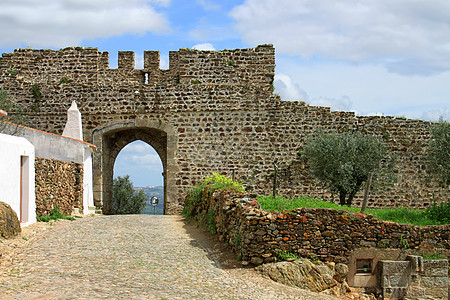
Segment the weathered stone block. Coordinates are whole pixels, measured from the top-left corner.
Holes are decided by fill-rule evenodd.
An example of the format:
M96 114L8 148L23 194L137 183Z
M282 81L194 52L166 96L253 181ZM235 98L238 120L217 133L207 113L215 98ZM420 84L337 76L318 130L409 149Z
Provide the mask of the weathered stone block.
M391 288L392 287L407 287L409 283L409 274L404 274L406 275L393 275L389 276L389 280Z
M18 219L17 215L13 209L12 210L11 206L3 202L0 202L0 236L4 238L11 238L18 235L21 231L20 223Z

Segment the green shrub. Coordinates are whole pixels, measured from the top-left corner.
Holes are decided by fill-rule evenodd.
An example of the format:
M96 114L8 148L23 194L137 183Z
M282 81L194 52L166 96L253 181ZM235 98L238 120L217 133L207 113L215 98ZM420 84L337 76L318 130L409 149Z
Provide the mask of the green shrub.
M216 213L213 209L209 209L207 214L205 216L206 221L205 222L208 230L211 234L215 234L217 232L216 219Z
M430 207L425 210L425 215L430 219L442 224L449 224L450 222L450 202L443 202L439 204L441 205L436 205L436 203L435 203Z
M182 214L188 222L196 218L207 227L210 232L215 233L216 229L216 212L211 208L208 205L215 191L229 190L238 191L244 191L243 186L238 182L232 180L232 179L214 172L213 174L205 178L198 184L188 191L185 201L184 210L183 208Z
M48 222L52 220L64 219L69 220L75 220L75 218L71 216L62 214L57 205L56 207L51 210L49 214L50 215L39 215L37 216L37 220L43 222Z

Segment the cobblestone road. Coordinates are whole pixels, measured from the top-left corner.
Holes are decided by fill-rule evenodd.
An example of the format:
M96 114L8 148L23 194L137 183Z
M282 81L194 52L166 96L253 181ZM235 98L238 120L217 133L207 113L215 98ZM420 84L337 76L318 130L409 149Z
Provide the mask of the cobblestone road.
M251 269L225 267L221 264L217 250L198 240L199 230L190 225L186 225L180 216L126 215L124 216L108 216L88 217L65 223L42 233L28 244L3 271L0 278L0 299L317 299L332 299L334 298L281 285L259 276Z

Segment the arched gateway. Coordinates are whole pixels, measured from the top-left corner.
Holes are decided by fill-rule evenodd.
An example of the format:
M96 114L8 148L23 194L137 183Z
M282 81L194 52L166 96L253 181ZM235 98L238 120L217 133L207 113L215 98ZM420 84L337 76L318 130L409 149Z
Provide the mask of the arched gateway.
M104 213L108 214L111 209L112 195L113 173L114 163L119 153L125 146L134 141L141 140L152 146L158 154L163 164L164 190L164 210L175 204L176 197L173 191L176 191L174 175L179 168L174 161L174 153L176 149L177 140L176 135L172 127L159 121L142 120L135 122L117 122L96 130L93 133L93 143L101 150L94 154L96 166L94 168L94 198L97 202L102 204Z

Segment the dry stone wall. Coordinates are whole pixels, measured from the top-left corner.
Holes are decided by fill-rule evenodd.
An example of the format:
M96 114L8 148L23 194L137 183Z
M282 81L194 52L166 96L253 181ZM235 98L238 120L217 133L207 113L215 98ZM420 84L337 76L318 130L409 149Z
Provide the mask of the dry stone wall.
M421 253L441 249L450 256L450 225L432 226L426 226L422 227L376 220L372 215L355 214L344 211L328 209L312 209L302 208L286 213L279 213L260 210L258 201L251 196L229 194L225 192L213 194L206 189L202 195L203 201L198 201L192 219L211 221L209 216L214 216L214 227L221 240L230 245L236 253L241 255L242 260L255 264L274 262L278 252L283 250L304 257L326 261L348 264L353 251L362 248L400 249Z
M360 117L348 112L332 112L329 108L309 106L302 102L283 101L273 93L273 80L275 72L275 49L270 45L262 45L255 48L217 51L182 50L169 52L169 70L159 70L159 53L155 51L144 51L144 69L134 69L134 52L119 52L118 69L109 69L109 54L94 48L66 48L58 51L48 50L19 49L0 58L0 85L8 91L10 98L23 106L30 126L46 131L61 134L66 120L66 111L75 99L82 114L85 140L95 143L99 151L94 157L94 196L97 206L102 206L102 196L112 185L112 167L107 161L114 161L115 157L105 158L101 153L107 153L113 145L103 145L103 138L94 141L95 133L103 130L110 136L126 125L145 132L147 124L167 133L167 148L159 152L164 164L166 190L168 195L166 213L180 212L187 189L212 172L233 175L245 183L248 189L258 193L271 193L273 165L275 161L281 169L279 193L287 196L308 195L331 200L332 196L308 176L306 163L298 159L297 153L302 150L306 136L318 129L333 131L359 130L377 135L386 140L391 150L398 155L398 183L386 190L373 192L368 205L372 207L393 206L424 207L432 203L433 196L438 203L449 198L449 188L443 188L427 174L424 165L429 137L429 122L390 117ZM41 97L32 92L33 86L40 91ZM357 205L361 199L361 194L356 197ZM106 132L111 126L115 131Z
M35 165L36 176L35 177L36 211L38 215L48 215L52 209L58 207L63 214L71 214L74 208L79 208L81 212L83 209L83 165L72 162L64 162L50 159L36 158Z

